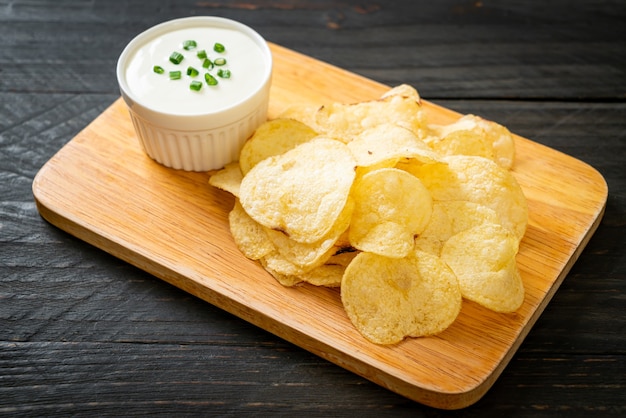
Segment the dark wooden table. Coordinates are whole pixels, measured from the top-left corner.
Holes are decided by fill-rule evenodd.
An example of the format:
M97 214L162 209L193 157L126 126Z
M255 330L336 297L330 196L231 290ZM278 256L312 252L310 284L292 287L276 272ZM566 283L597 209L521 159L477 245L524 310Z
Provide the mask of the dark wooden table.
M618 416L626 413L626 168L626 42L624 1L379 1L292 1L11 0L0 2L0 416L112 415L159 414L165 415L376 416ZM185 293L49 225L38 214L31 191L32 178L47 160L119 96L114 70L119 53L134 35L163 20L192 15L215 15L233 18L254 27L268 40L390 85L409 83L418 88L424 98L463 113L475 113L504 124L514 132L585 161L601 172L610 186L606 213L597 231L545 311L492 389L472 407L456 412L439 411L405 399Z

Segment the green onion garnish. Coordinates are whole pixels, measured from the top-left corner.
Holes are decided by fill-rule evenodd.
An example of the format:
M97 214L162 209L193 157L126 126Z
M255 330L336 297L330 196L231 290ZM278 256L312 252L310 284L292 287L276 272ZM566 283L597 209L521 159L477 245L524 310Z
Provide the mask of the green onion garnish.
M188 40L183 42L183 47L185 50L189 50L193 49L197 47L197 45L196 41L192 40Z
M217 74L219 77L227 79L230 78L231 74L230 70L226 69L227 70L221 69L219 69L217 73Z
M202 83L199 81L192 81L190 84L189 88L194 91L200 91L202 87Z
M183 61L184 57L183 55L177 52L173 52L170 56L169 59L171 62L177 65L181 62Z
M214 66L210 59L206 58L205 58L202 64L202 67L209 70L213 69L213 65Z
M153 71L158 74L162 74L166 71L160 66L156 65L153 67Z
M209 73L205 73L205 80L208 85L213 86L217 85L218 83L217 79L210 74Z
M169 74L169 78L172 80L177 80L181 78L181 71L170 71Z
M187 68L187 70L186 74L191 77L194 77L198 75L200 73L196 69L190 66L190 67Z
M225 48L223 44L219 43L215 43L213 48L215 52L221 53L225 51Z
M196 54L199 59L203 59L207 58L207 54L205 50L200 50L202 51L198 51L197 54Z
M226 64L226 59L224 58L218 58L214 60L214 64L218 66L222 66Z

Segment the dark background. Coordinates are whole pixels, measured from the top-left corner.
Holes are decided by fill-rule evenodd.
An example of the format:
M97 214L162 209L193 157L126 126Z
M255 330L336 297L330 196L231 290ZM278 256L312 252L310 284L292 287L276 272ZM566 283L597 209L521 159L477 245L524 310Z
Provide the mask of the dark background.
M625 1L308 1L0 0L0 416L114 415L309 416L563 416L620 416L626 413L626 261L625 257L626 185L624 162L626 147L626 7ZM606 213L593 238L507 368L489 392L473 406L458 412L440 411L409 401L187 294L64 233L42 220L35 206L30 185L40 167L119 96L114 70L118 56L130 38L158 22L193 15L216 15L236 19L254 28L268 40L389 85L408 83L416 87L424 98L463 113L474 113L502 123L514 132L583 160L601 172L610 187Z

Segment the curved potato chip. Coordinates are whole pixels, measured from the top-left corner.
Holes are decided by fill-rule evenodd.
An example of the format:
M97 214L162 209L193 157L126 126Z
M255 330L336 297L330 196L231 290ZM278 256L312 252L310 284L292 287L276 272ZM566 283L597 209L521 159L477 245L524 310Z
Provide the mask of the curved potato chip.
M467 132L461 137L455 135L451 136L456 144L444 144L450 148L450 154L464 154L469 151L468 155L481 155L491 159L506 169L511 169L514 163L515 155L515 145L513 137L507 128L497 123L474 115L469 114L463 116L453 123L448 125L433 125L429 127L441 138L445 138L459 131ZM477 149L463 150L462 139L477 140L469 136L470 132L474 136L483 138L485 149L485 154L480 154L478 150L479 144L472 144ZM437 143L436 139L433 144L429 143L432 146ZM454 151L455 146L457 148L455 153ZM452 139L447 141L452 143Z
M355 136L353 140L347 144L348 147L355 157L358 166L367 167L383 163L387 161L392 162L391 167L400 160L415 159L421 162L436 162L440 157L427 145L416 136L412 131L394 124L385 123L365 130Z
M419 94L417 90L413 86L406 84L402 84L392 88L386 92L380 98L385 99L391 96L397 95L412 99L421 104L421 99Z
M346 268L352 260L358 254L355 252L345 252L331 257L323 264L306 271L298 269L292 265L286 263L284 259L269 257L263 260L266 269L283 285L289 287L302 283L308 283L315 286L334 287L339 287ZM270 266L281 269L282 273L276 270L272 270Z
M248 173L256 164L265 159L272 156L281 154L317 136L317 133L311 128L303 123L293 119L273 119L264 123L256 129L252 136L245 142L240 153L239 160L239 164L244 175Z
M438 257L426 253L414 252L402 259L393 259L371 253L358 254L346 269L341 285L341 298L349 318L362 335L370 341L379 344L396 344L408 336L423 336L436 334L444 330L456 319L461 308L462 300L456 276L452 272Z
M332 228L347 202L349 193L355 176L355 160L345 144L335 140L322 137L317 137L280 155L268 158L259 163L243 178L240 189L240 201L246 212L259 223L269 228L283 232L292 239L299 242L310 243L318 241Z
M293 119L301 122L316 130L315 125L315 115L318 110L320 106L311 105L309 104L300 103L298 104L293 104L289 106L281 112L278 116L278 118L285 119Z
M271 255L269 255L259 260L264 269L282 285L286 287L292 287L303 282L303 279L299 275L304 273L299 271L297 273L291 272L280 272L274 268L277 267L284 271L290 270L289 263L280 257L275 258Z
M303 243L292 240L282 232L269 229L265 231L278 252L289 261L299 267L305 268L319 265L324 262L333 255L336 251L335 245L340 237L346 230L349 226L354 206L353 200L349 199L343 210L330 230L318 241L311 243Z
M457 276L463 297L478 303L486 308L499 312L512 312L518 309L524 300L524 287L516 263L516 256L518 249L517 241L510 231L498 224L486 223L461 232L449 238L443 246L441 254L442 260L447 263Z
M420 138L427 125L425 121L426 116L419 103L412 98L399 95L392 95L383 99L362 102L351 104L333 103L323 106L317 111L315 119L317 130L346 143L352 141L354 137L363 131L381 124L393 124L401 126L413 132Z
M244 210L237 199L233 208L229 214L229 225L231 233L236 244L240 251L248 258L253 260L257 260L265 256L274 250L273 245L265 231L264 227L252 219Z
M418 175L427 189L431 192L433 200L443 201L454 200L465 200L486 206L494 210L500 218L500 223L515 233L516 237L521 240L525 232L528 221L528 211L526 199L522 190L512 173L491 160L481 157L456 155L443 157L443 163L424 164L419 169Z
M238 163L234 162L226 165L224 168L212 174L209 180L209 184L220 189L230 193L237 197L239 196L239 189L243 176Z
M444 243L452 236L467 229L486 223L498 223L500 220L495 211L483 205L467 201L434 201L432 214L428 223L425 229L416 239L415 244L417 249L431 253L439 256Z
M422 232L429 220L432 210L432 200L428 191L416 177L404 171L392 168L388 168L369 172L356 182L351 195L354 199L355 205L349 230L349 238L351 245L360 250L397 258L403 257L413 250L415 236Z
M470 130L458 130L449 133L440 139L434 141L429 144L434 151L443 155L466 155L479 156L494 160L494 152L492 144L488 140L486 136Z

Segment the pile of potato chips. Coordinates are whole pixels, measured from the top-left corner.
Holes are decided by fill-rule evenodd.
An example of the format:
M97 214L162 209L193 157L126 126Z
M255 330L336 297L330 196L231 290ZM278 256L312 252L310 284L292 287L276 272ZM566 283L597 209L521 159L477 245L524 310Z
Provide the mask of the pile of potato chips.
M318 286L340 287L342 302L352 323L365 338L377 344L395 344L407 337L434 335L452 325L460 311L463 297L497 312L514 312L524 301L524 288L516 263L517 249L526 229L528 215L525 197L511 171L516 152L512 135L502 125L469 114L446 126L429 124L417 90L405 84L389 90L380 99L351 104L330 103L318 108L296 104L279 117L264 123L244 145L238 161L211 175L210 184L233 194L237 198L229 217L231 233L244 256L257 261L284 286L307 283Z

